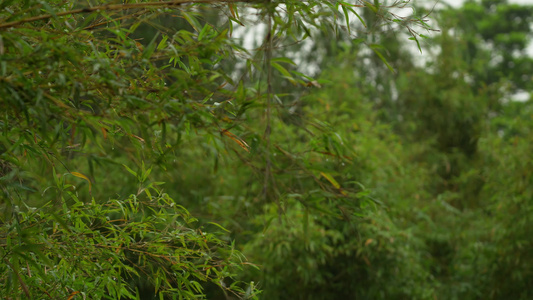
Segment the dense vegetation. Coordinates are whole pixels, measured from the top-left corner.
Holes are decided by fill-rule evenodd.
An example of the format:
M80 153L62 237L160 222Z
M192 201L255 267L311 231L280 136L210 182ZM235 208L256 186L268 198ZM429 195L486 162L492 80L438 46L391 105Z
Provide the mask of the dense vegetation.
M533 89L533 60L525 50L532 35L533 8L496 0L467 1L458 9L441 5L411 9L409 1L183 1L0 1L0 299L528 299L533 297L533 242L529 228L533 228L533 102L513 100Z

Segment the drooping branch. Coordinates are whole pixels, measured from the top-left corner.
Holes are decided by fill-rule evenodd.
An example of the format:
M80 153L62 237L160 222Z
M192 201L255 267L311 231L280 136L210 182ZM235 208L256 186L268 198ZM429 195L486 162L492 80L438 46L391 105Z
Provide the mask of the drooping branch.
M62 12L58 12L54 14L46 14L22 19L5 23L0 23L0 29L12 28L23 24L38 21L69 15L83 14L101 11L119 11L136 8L173 7L185 4L208 3L247 3L258 2L253 0L173 0L175 1L151 2L136 3L114 4L109 4L91 7L81 8Z

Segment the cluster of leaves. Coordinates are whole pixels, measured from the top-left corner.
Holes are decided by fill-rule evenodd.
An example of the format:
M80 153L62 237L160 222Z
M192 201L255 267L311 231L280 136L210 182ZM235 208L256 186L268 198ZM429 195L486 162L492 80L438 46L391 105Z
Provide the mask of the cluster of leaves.
M214 234L203 232L199 229L191 229L195 220L185 208L178 205L168 195L152 187L137 195L131 195L125 199L111 199L102 203L95 202L87 203L81 202L70 190L72 186L64 183L64 175L58 179L58 188L63 189L68 197L62 198L62 204L52 203L39 207L15 208L14 217L3 225L0 254L2 259L0 292L3 298L31 298L70 299L79 294L82 298L101 299L143 299L155 294L159 297L174 299L192 298L203 293L202 283L208 282L230 292L245 295L246 291L240 289L237 285L227 288L224 284L224 280L234 275L235 271L243 266L245 259ZM148 279L140 287L137 283L144 276ZM249 290L247 296L251 298L253 290Z
M192 298L203 295L208 284L219 287L222 292L253 298L256 292L253 284L246 292L241 284L233 281L235 267L243 266L245 259L217 234L200 231L187 211L168 195L152 189L153 185L145 184L150 171L143 172L134 180L118 175L125 171L121 163L140 164L145 160L165 160L165 154L174 151L183 136L192 127L201 130L215 119L210 105L191 99L218 91L216 79L226 76L212 67L227 54L226 31L218 32L206 24L198 34L183 30L166 32L144 44L136 42L135 28L157 17L162 13L144 9L126 13L109 5L88 9L84 14L67 2L59 2L52 8L39 1L19 4L6 4L3 25L11 24L1 35L2 72L0 81L1 107L3 112L1 146L3 200L0 205L3 211L1 233L2 259L1 298L72 298L76 295L99 299ZM177 10L193 26L199 21L187 10ZM106 176L107 171L122 168L122 172ZM77 177L82 184L73 185L66 182ZM105 200L110 193L120 195L116 200ZM67 175L56 175L56 168L65 169ZM40 20L31 19L43 15L43 11L50 13ZM168 66L181 66L167 72ZM125 188L111 190L112 186Z

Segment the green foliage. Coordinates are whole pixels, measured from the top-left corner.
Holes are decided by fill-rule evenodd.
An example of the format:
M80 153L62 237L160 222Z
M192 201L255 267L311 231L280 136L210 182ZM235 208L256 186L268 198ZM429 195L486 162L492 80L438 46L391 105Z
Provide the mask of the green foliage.
M434 293L431 287L433 283L431 276L424 269L422 251L423 243L408 232L397 228L384 210L368 208L364 210L366 218L348 220L323 214L313 214L307 209L298 205L289 209L285 217L278 221L275 209L270 209L270 213L257 220L258 225L271 222L263 234L248 244L245 250L249 257L262 266L261 281L265 298L288 299L330 299L334 297L355 297L365 299L430 299ZM381 286L385 281L387 286Z
M484 164L481 172L485 183L481 194L487 201L487 208L493 223L487 230L487 236L491 244L488 255L494 258L493 264L485 271L488 273L487 286L483 292L491 295L495 298L502 298L510 295L517 299L528 299L531 295L531 290L527 284L532 279L533 274L527 266L533 261L532 253L527 249L531 247L530 233L532 208L531 197L532 193L531 182L533 178L530 159L524 159L532 149L531 136L531 119L532 107L530 101L525 103L511 103L506 107L505 116L514 116L510 118L500 116L491 122L492 133L480 142Z
M0 16L0 103L1 115L0 157L2 194L0 224L0 249L3 262L0 289L1 296L7 298L68 298L81 297L119 299L230 297L257 298L257 286L237 281L236 276L246 274L246 259L227 241L234 238L216 221L228 226L244 242L249 240L255 217L262 218L264 207L276 207L279 217L299 204L312 211L330 215L365 216L358 199L367 197L363 187L356 182L350 184L335 167L347 162L351 152L337 132L323 120L304 121L289 104L293 95L283 92L291 86L303 94L308 87L323 84L304 74L290 56L277 50L285 45L296 44L317 34L338 33L346 23L349 35L353 33L352 16L367 27L358 9L374 13L373 26L389 22L390 12L377 3L320 1L248 2L239 3L220 1L201 3L194 1L155 2L131 1L120 3L103 1L47 2L31 1L2 1ZM234 37L236 24L244 26L255 22L266 24L267 28L257 50L246 50ZM190 207L201 219L197 226L184 206ZM424 23L417 19L402 25L410 30L409 24ZM165 193L158 187L166 180ZM380 52L380 59L387 64L386 57ZM242 221L235 221L235 216L244 216Z
M0 1L0 228L0 297L8 299L30 298L73 299L234 299L527 299L531 297L531 196L531 101L514 102L515 93L531 89L530 60L526 50L531 32L531 8L497 0L467 1L460 9L446 8L434 12L442 34L431 38L425 9L406 16L398 11L406 2L382 3L378 1L176 1L170 2L120 1L27 1ZM424 63L411 50L427 53Z
M264 298L287 299L320 299L343 298L382 299L431 299L435 294L436 282L426 267L428 251L424 241L413 234L414 227L409 221L420 222L421 216L407 216L413 212L407 205L413 205L413 194L418 193L419 199L426 196L422 190L425 184L414 179L425 180L423 170L405 163L410 159L399 138L393 134L391 128L379 122L371 106L366 103L362 92L357 83L361 79L353 75L349 62L345 59L345 63L323 72L322 76L331 81L327 86L310 94L303 100L305 104L301 112L309 123L328 120L329 135L321 136L306 142L314 146L315 153L301 154L311 169L321 170L321 183L332 189L327 193L311 189L311 183L300 179L301 190L287 195L282 199L285 213L279 216L275 205L266 206L264 213L255 217L253 223L261 232L253 234L243 250L246 256L259 265L261 272L252 270L262 289ZM332 194L336 189L340 189L340 193ZM316 200L325 197L327 202ZM310 204L321 204L318 208Z
M13 218L1 228L2 246L0 253L3 259L0 290L2 297L65 299L77 295L94 299L147 299L150 294L172 299L195 298L204 293L203 285L209 282L235 293L245 293L237 284L227 289L223 283L244 265L244 257L214 234L191 227L195 220L186 209L175 203L168 195L152 187L139 195L131 195L125 199L112 199L102 202L83 203L71 192L59 203L50 203L38 208L30 207L26 210L16 207ZM143 278L147 279L142 287L137 284ZM64 185L62 189L71 190L74 186Z
M468 64L464 66L474 77L474 86L483 88L484 85L501 84L499 81L503 79L509 85L505 87L512 92L519 90L526 90L532 87L528 69L532 63L532 59L524 55L527 45L532 33L530 25L532 21L531 7L514 4L509 4L507 0L475 1L471 0L466 2L463 8L458 11L454 10L442 11L440 20L445 32L450 28L459 31L461 40L458 42L464 50L459 54L463 57L459 61Z

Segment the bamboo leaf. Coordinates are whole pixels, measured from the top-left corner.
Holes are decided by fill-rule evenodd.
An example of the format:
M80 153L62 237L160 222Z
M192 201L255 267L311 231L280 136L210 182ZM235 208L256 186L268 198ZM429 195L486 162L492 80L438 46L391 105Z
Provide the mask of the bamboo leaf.
M374 13L378 13L378 9L379 11L378 7L377 7L369 2L367 1L363 1L366 7L370 8Z
M335 188L340 189L340 184L329 174L324 172L320 172L320 174L330 182Z
M246 151L249 152L249 150L250 146L243 140L236 136L232 133L225 129L222 129L221 132L224 135L230 138L242 148Z
M206 23L200 32L198 36L198 41L201 41L206 34L210 29L211 27L210 25Z
M187 12L183 11L181 13L183 16L194 29L194 30L198 32L200 27L201 27L200 24L196 18L191 14Z
M223 230L224 231L229 233L230 231L223 227L219 224L213 222L209 222L207 223L215 226Z
M417 37L413 35L413 36L408 39L410 40L414 40L417 44L419 50L421 54L422 52L421 47L419 42L417 38L415 38Z
M236 19L237 17L236 8L234 4L232 3L228 3L228 6L230 11L233 18Z
M365 28L367 27L367 26L364 20L354 9L350 8L348 8L352 13L356 15L356 16Z
M92 186L91 183L90 179L86 176L81 173L77 172L71 172L70 174L79 178L81 178L85 180L89 183L89 193L91 193Z
M293 83L295 83L295 81L293 77L288 71L288 70L284 68L284 67L279 64L275 62L271 62L271 66L278 70L280 73L290 81Z
M123 165L129 173L130 173L136 177L138 176L137 173L124 164Z
M343 11L345 16L345 20L349 35L350 33L351 35L349 20L348 10L346 6L345 5L341 5Z
M168 40L168 36L166 35L164 35L162 39L159 43L157 47L158 50L164 49L166 46L166 41Z
M292 65L296 65L296 63L290 59L286 57L276 57L278 58L273 58L272 57L271 62L284 62Z
M394 69L392 67L388 62L381 52L377 49L381 47L378 45L371 45L370 47L383 62L392 73L395 73Z
M67 300L71 300L74 299L75 296L80 293L79 291L75 291L73 292L68 296Z
M148 59L151 57L154 52L156 48L156 41L159 35L159 32L155 34L153 38L143 51L142 56L143 58Z

